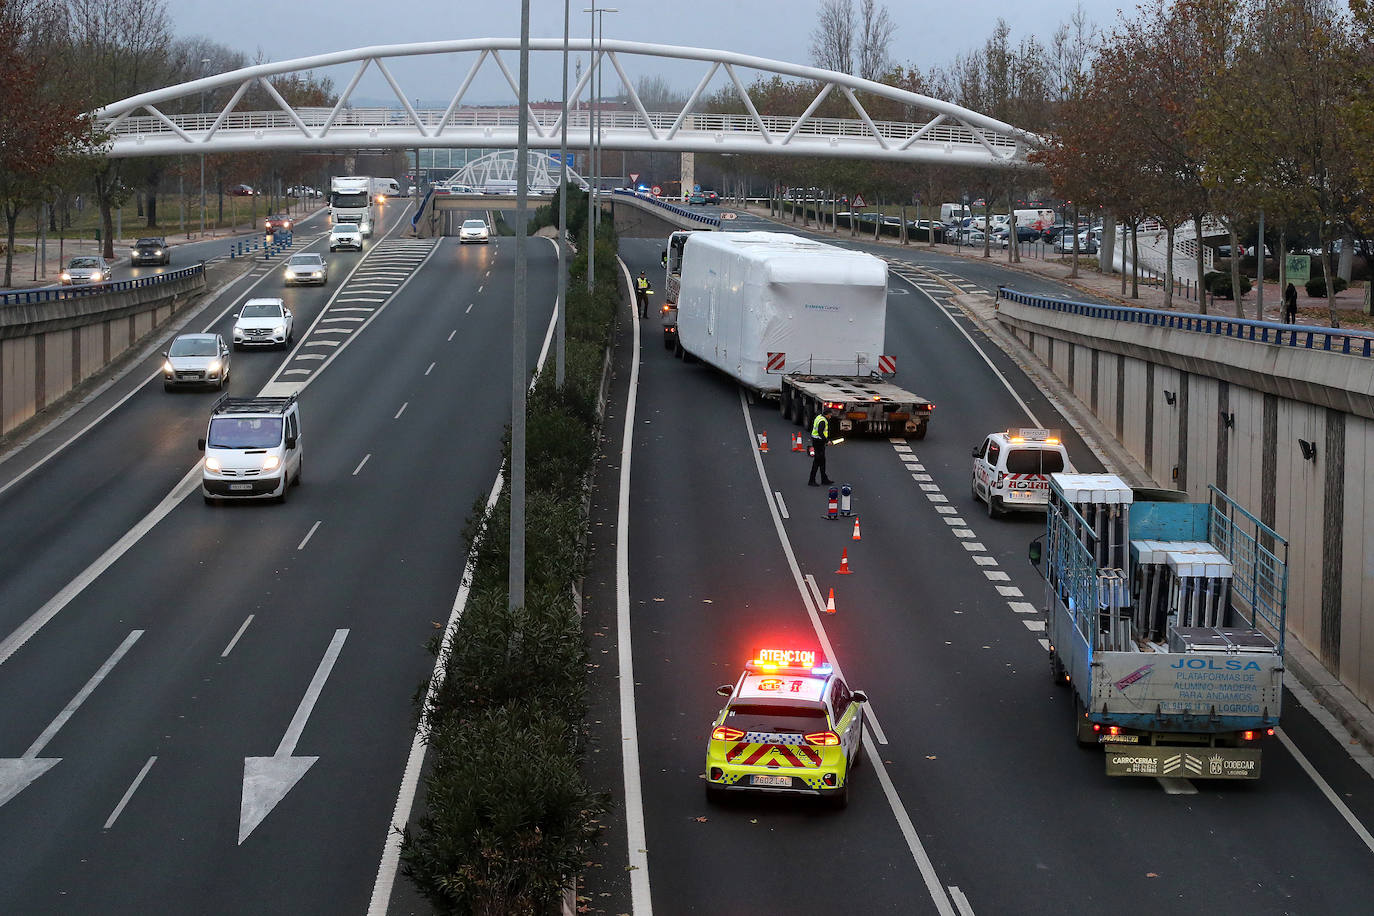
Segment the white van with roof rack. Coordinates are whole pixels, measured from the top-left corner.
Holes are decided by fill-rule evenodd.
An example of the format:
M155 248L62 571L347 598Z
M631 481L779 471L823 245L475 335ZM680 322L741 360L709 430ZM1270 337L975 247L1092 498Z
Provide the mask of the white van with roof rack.
M202 493L207 505L222 499L274 499L284 503L289 487L300 484L303 461L299 403L295 395L284 397L233 398L226 395L214 404L205 438L199 439L198 448L205 453L202 477Z
M989 516L996 517L1006 511L1027 510L1044 511L1048 505L1049 491L1049 475L1055 473L1076 473L1063 444L1058 430L1035 428L1016 428L989 434L981 444L973 449L972 494L975 500L981 499L986 502Z

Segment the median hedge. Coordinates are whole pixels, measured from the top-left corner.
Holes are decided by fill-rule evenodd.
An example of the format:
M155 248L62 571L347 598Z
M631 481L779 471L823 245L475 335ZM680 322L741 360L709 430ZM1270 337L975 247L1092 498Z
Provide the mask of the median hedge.
M589 789L581 773L587 660L574 590L586 566L587 499L599 428L598 402L606 353L620 300L614 228L606 219L598 239L596 289L587 293L585 252L571 263L566 330L565 388L557 390L552 366L546 366L529 399L527 416L526 605L508 609L509 483L488 514L483 500L476 504L466 530L468 543L478 542L469 597L444 666L445 678L431 705L426 736L431 755L424 812L406 832L402 850L403 869L438 912L458 914L551 913L562 890L589 857L608 798Z

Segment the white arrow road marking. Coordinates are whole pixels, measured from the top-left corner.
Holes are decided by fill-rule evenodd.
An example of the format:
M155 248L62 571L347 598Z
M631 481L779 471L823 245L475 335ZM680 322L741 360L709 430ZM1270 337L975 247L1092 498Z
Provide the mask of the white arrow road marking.
M21 792L36 779L58 763L63 758L39 758L38 755L133 645L143 634L144 630L133 630L76 695L31 745L20 758L0 759L0 807Z
M308 719L347 637L350 630L338 629L335 634L312 680L273 757L246 757L245 761L238 844L243 842L319 758L315 756L292 756Z

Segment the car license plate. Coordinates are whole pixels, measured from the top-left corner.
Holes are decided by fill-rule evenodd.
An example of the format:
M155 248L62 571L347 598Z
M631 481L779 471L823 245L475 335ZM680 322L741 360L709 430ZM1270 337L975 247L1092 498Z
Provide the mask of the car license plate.
M788 776L777 776L755 775L751 777L751 784L757 786L766 786L790 788L792 784L792 778Z
M251 483L233 483L229 485L229 489L234 491L251 490L253 486Z

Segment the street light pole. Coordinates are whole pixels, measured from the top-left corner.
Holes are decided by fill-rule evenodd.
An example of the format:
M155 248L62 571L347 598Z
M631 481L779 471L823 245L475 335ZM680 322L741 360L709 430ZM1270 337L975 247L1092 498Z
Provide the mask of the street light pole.
M568 286L567 230L568 156L567 136L568 128L568 51L570 28L570 0L565 0L565 8L562 62L562 103L561 107L560 160L561 177L559 188L559 258L556 342L555 346L556 386L562 391L565 378L565 335Z
M604 34L604 14L608 12L619 12L617 8L599 8L594 5L590 8L584 8L583 11L591 14L591 65L593 69L590 80L593 93L591 116L594 127L589 123L589 159L592 175L592 182L589 191L589 207L588 222L589 226L587 291L591 293L594 287L595 267L595 228L599 223L600 159L600 84L601 71L598 57L600 48L598 34Z
M517 135L515 257L512 358L511 484L508 596L508 607L513 610L525 605L526 423L527 380L526 357L526 319L528 164L528 131L530 0L522 0L518 97L519 123Z
M205 180L205 156L203 152L200 156L200 234L203 239L205 233L205 219L206 203ZM204 89L200 93L200 122L197 129L204 129ZM210 58L201 59L202 68L201 77L204 78L206 66L210 63Z

